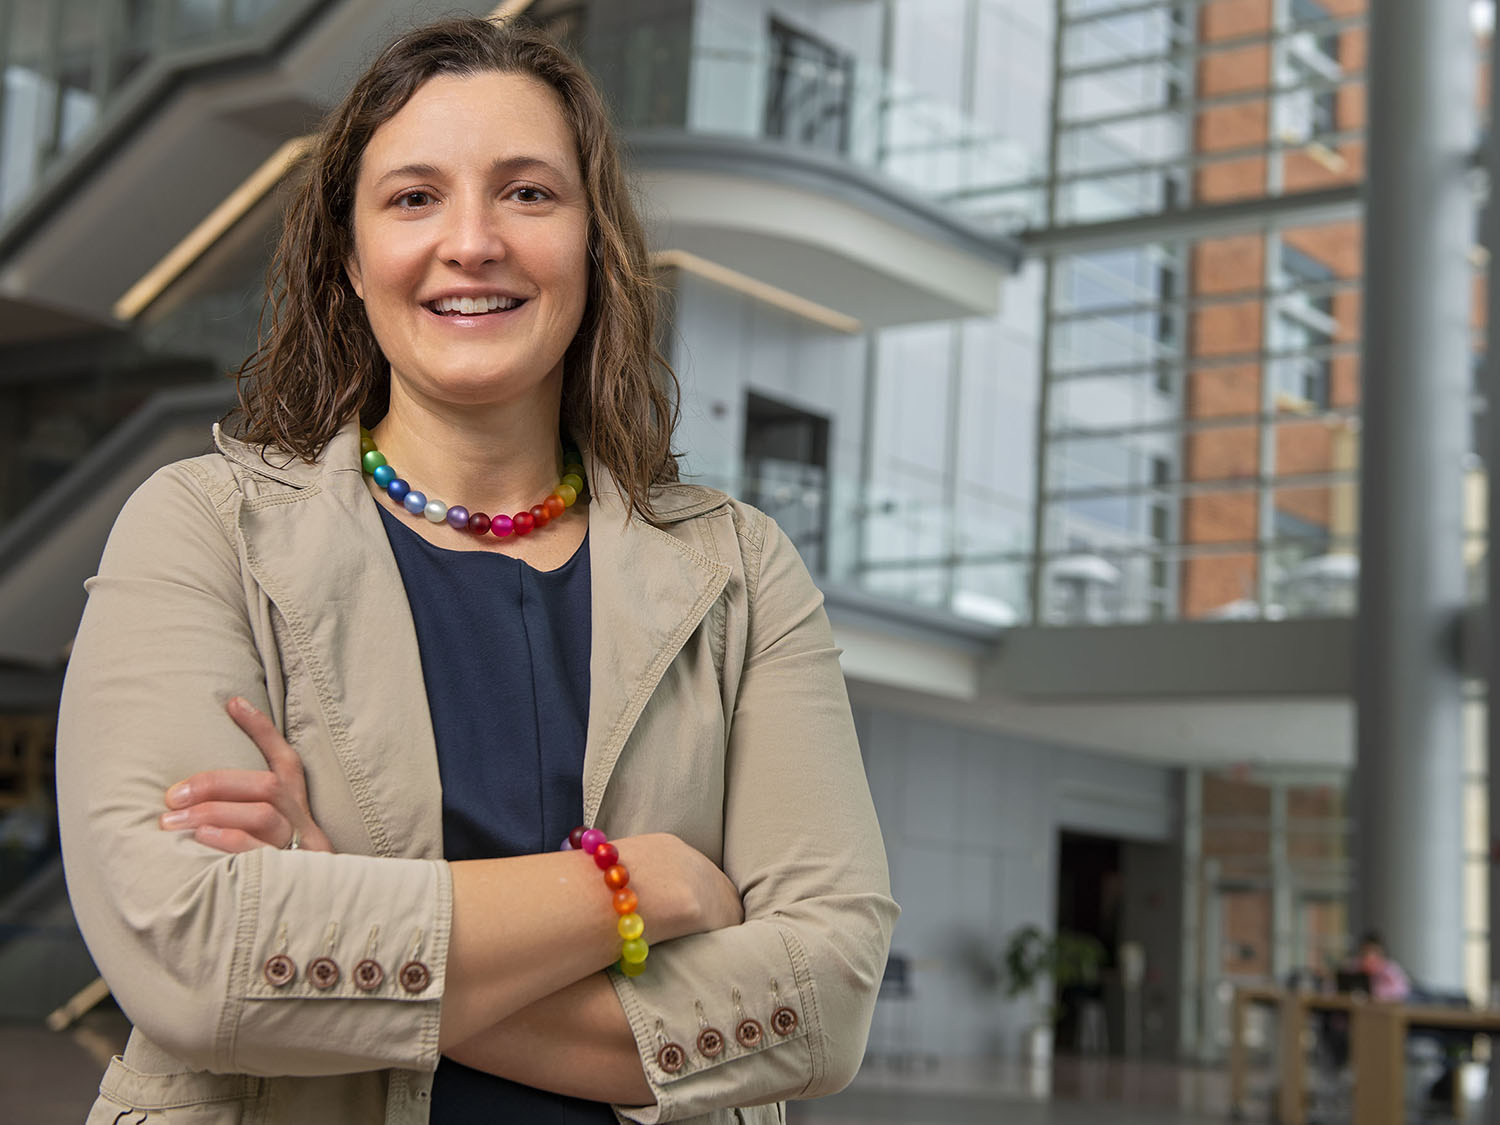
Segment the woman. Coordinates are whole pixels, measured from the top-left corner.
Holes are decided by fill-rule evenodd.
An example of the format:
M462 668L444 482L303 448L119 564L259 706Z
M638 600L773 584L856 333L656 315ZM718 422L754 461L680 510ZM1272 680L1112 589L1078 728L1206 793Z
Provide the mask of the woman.
M460 19L423 28L389 46L328 120L279 246L269 331L247 365L239 439L216 431L217 453L164 468L126 504L101 562L71 659L59 728L59 807L74 910L97 963L135 1028L89 1120L313 1122L529 1121L668 1120L779 1121L778 1101L838 1090L857 1070L896 911L822 601L785 536L761 514L708 489L679 485L669 443L673 404L658 382L650 272L601 102L580 69L539 33ZM575 823L609 834L579 839L593 855L554 850Z

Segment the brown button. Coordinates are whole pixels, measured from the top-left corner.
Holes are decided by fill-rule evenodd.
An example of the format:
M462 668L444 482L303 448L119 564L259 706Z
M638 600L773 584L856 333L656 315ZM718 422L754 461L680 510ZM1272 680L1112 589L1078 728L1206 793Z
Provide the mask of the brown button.
M700 1054L707 1058L717 1057L722 1051L724 1047L724 1039L722 1033L713 1028L706 1028L700 1034L697 1040L697 1047Z
M669 1074L674 1074L681 1070L686 1062L686 1054L683 1048L675 1043L667 1043L658 1051L657 1062L662 1070Z
M792 1034L798 1026L799 1018L796 1012L788 1007L781 1007L774 1012L771 1021L773 1029L778 1035L785 1036Z
M377 962L371 959L360 960L353 972L353 979L357 988L367 992L376 990L383 982L384 974L382 966Z
M308 964L307 971L308 981L316 988L320 990L326 990L336 985L341 975L339 967L333 959L325 956L317 958Z
M431 980L431 973L427 966L421 962L413 960L403 965L399 974L399 982L402 988L409 993L420 993L427 988Z
M263 974L267 982L274 988L282 988L292 983L296 976L296 967L291 958L284 954L277 954L267 960L263 969Z
M763 1039L763 1030L761 1025L757 1020L747 1018L740 1023L736 1030L736 1038L741 1045L747 1048L757 1047Z

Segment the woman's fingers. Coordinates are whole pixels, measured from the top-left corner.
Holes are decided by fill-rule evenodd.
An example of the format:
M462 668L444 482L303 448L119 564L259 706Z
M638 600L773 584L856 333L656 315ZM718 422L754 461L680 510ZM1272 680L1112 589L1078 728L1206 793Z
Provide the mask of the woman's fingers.
M169 807L178 809L208 801L264 802L278 804L282 796L282 782L273 772L261 770L225 770L201 771L167 789L166 802Z
M261 846L286 847L295 833L302 849L333 852L333 844L312 819L302 761L297 751L285 740L270 718L238 696L230 700L225 708L237 726L252 739L270 767L266 770L227 769L204 771L176 783L166 792L166 804L171 811L161 817L163 829L192 830L198 841L223 851L242 851Z
M241 830L230 828L226 829L213 826L204 826L195 830L194 837L200 843L224 852L235 853L247 852L267 845L262 841Z
M250 737L275 773L301 778L303 772L301 759L296 750L286 740L269 717L255 708L242 697L233 697L226 706L226 710L239 728Z
M262 802L206 801L187 808L165 813L160 819L161 827L171 830L213 828L219 830L232 830L254 838L258 843L275 847L284 846L291 838L292 826L288 818L272 805Z

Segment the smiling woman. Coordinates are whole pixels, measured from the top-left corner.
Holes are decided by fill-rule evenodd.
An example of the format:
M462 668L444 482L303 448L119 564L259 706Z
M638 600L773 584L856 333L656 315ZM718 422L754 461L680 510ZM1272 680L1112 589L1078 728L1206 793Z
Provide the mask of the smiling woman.
M540 33L475 19L422 27L389 46L330 117L290 208L272 275L262 345L243 365L236 437L216 428L217 453L169 466L136 492L113 529L72 654L58 732L59 806L70 891L81 930L134 1029L124 1057L111 1063L90 1121L331 1123L781 1121L780 1100L829 1093L849 1081L859 1064L896 909L822 600L786 537L762 514L716 491L679 483L670 445L676 382L655 351L656 294L603 105L580 67Z

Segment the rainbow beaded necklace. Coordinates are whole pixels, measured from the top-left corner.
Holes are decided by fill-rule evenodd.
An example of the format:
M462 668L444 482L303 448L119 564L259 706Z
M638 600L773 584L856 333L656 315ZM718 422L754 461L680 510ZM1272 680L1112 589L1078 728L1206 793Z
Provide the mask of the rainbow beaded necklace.
M439 499L429 499L399 476L376 446L368 430L360 428L362 469L394 500L400 503L413 516L421 515L433 523L446 523L453 529L483 536L487 532L501 539L511 534L524 535L551 522L575 503L585 487L584 469L577 451L565 450L563 473L559 483L542 503L511 516L499 515L491 517L482 512L472 512L459 505L449 506Z

